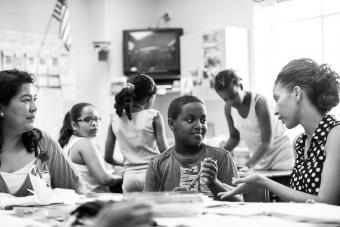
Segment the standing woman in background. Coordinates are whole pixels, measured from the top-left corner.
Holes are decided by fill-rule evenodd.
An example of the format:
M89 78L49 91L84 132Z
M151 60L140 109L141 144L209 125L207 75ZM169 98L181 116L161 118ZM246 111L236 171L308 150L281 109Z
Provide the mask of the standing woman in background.
M59 143L63 148L65 154L70 157L70 158L80 173L82 178L86 184L87 190L90 192L109 192L109 188L106 186L113 186L117 184L121 181L121 177L112 174L105 170L104 159L101 157L100 152L97 147L91 139L92 138L96 137L100 118L96 110L92 104L86 103L78 103L73 106L70 111L66 113L60 133Z
M332 108L338 105L339 101L339 75L331 70L327 64L319 65L314 61L310 59L298 59L290 62L283 68L277 77L274 85L273 94L276 104L276 108L275 113L279 118L289 129L300 125L304 128L304 132L297 138L294 148L297 155L290 182L290 187L286 187L263 176L257 175L251 175L240 179L234 180L233 184L240 184L239 186L229 191L218 195L223 199L235 194L245 192L249 186L254 185L266 188L278 196L285 201L305 202L308 200L333 204L340 205L340 181L338 179L340 171L340 123L332 116L327 114Z
M218 73L215 79L215 89L217 93L225 102L225 116L227 120L230 136L224 148L230 152L239 144L240 138L244 139L250 153L250 158L239 171L248 171L253 169L262 170L291 170L294 163L294 158L292 144L286 132L286 128L274 115L271 107L266 98L259 94L244 90L240 79L233 70L225 70Z
M29 175L31 173L42 177L51 188L63 188L74 189L79 193L84 193L84 186L76 173L71 167L71 163L63 156L61 147L50 136L33 126L37 111L36 103L38 88L34 85L35 77L27 72L16 70L0 71L0 193L9 193L15 196L27 196L33 194L27 190L33 190Z
M124 158L123 192L143 191L145 182L145 176L148 165L152 157L168 149L168 145L166 139L163 118L160 112L152 108L156 93L156 84L152 78L144 74L138 74L129 78L126 85L115 97L115 104L116 114L113 115L108 131L105 149L105 160L111 164L118 164L113 158L113 154L116 140Z

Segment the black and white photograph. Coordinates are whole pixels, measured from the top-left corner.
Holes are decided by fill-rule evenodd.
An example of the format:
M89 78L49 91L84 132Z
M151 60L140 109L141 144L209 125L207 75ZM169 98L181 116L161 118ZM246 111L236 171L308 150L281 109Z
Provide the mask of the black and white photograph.
M340 0L34 0L0 0L0 227L175 227L240 226L331 227L340 226L340 143Z

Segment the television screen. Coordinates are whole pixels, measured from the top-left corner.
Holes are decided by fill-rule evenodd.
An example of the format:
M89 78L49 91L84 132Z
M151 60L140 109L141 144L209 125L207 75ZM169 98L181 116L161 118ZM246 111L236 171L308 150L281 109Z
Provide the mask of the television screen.
M153 77L154 79L159 81L164 80L170 80L179 79L180 75L180 37L183 33L182 28L166 28L162 29L145 29L123 30L123 44L124 66L124 75L130 75L136 73L145 73Z

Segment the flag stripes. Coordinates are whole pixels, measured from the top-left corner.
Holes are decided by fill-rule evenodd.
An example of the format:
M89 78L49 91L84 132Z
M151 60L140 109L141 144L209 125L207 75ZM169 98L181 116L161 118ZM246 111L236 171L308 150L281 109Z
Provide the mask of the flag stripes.
M58 21L60 22L59 29L59 37L62 41L67 51L69 51L71 47L71 43L72 39L70 31L70 28L69 11L65 0L57 0L52 16Z

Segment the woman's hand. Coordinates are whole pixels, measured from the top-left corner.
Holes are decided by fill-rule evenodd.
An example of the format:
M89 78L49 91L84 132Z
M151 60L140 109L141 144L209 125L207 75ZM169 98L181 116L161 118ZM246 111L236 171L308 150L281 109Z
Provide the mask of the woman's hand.
M261 176L259 175L254 174L241 178L233 178L232 184L235 185L237 185L237 187L229 186L231 185L223 184L223 185L227 191L218 193L217 196L222 200L226 200L228 197L243 193L243 194L248 192L252 185L257 184L259 184L260 179L261 181Z
M125 201L127 202L118 203L108 207L101 211L96 221L93 226L96 227L125 227L146 226L150 226L150 223L152 223L152 210L149 204L134 202L129 202Z

